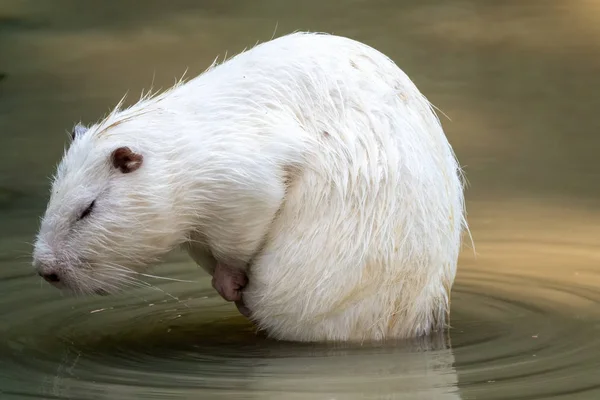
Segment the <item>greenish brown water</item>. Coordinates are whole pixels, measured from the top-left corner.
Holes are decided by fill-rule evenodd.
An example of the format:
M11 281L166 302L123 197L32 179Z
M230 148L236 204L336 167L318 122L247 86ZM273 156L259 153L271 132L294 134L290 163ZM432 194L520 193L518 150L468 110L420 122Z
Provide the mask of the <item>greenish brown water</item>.
M467 0L275 1L71 1L3 0L0 4L0 306L0 399L350 399L600 399L600 140L600 2L593 0ZM252 327L212 291L208 279L185 255L176 253L150 273L195 282L187 283L148 279L151 286L113 297L68 298L39 280L30 267L30 248L47 196L49 179L66 143L66 131L77 121L96 121L128 91L133 98L150 86L166 88L185 72L194 75L205 69L217 55L231 54L271 37L277 25L276 36L295 30L325 31L348 36L372 45L391 56L450 119L442 122L469 179L468 210L477 256L468 247L462 253L452 301L452 329L443 337L376 346L321 346L271 342L254 334Z

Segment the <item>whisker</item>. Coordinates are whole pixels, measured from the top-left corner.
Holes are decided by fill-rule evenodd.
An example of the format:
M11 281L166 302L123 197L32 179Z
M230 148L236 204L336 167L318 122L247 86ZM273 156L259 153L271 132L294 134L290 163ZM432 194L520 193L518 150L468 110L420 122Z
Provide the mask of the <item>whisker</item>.
M147 277L165 280L170 281L180 282L187 283L198 283L198 281L184 280L173 278L164 277L160 276L142 273L136 272L136 274L138 274L142 276Z
M125 275L118 275L119 277L128 279L132 282L136 282L141 285L159 291L181 304L188 308L191 308L177 297L166 291L158 287L147 282L131 276L131 274L142 274L119 265L115 264L103 264L103 267L107 269L111 269L115 271L120 272Z
M116 282L116 284L112 284L93 278L100 286L109 285L115 289L115 293L122 293L124 288L128 286L135 288L138 287L145 287L134 281L128 281L123 279ZM150 304L150 302L141 296L134 294L135 297L144 302ZM99 276L109 279L113 276L108 276L101 273L100 272ZM120 284L122 286L116 286Z

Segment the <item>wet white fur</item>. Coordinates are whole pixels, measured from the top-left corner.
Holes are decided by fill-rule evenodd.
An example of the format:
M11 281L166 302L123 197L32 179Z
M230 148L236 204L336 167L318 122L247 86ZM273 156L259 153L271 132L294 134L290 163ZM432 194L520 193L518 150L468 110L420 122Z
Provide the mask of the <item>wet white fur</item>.
M147 97L126 110L116 110L73 142L58 168L49 202L33 255L39 268L59 268L63 287L87 293L102 289L110 291L122 283L123 267L140 270L180 244L210 273L215 259L244 269L249 262L249 284L243 296L257 324L273 337L291 340L365 340L417 336L445 327L463 230L466 226L461 170L431 105L408 78L389 58L365 44L333 35L294 33L259 45L155 97ZM125 145L144 156L141 169L126 175L113 168L108 158L112 150ZM97 205L89 218L76 222L76 216L95 198Z

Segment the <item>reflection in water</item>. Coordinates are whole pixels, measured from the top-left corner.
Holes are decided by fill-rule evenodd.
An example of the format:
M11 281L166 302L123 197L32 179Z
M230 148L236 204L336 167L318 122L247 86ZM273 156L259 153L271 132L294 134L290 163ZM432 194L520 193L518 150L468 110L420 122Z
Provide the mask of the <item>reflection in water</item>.
M114 348L109 345L88 345L92 354L102 348L101 358L87 354L86 345L76 348L67 345L57 373L43 388L43 394L68 398L78 398L89 390L90 384L102 377L102 387L97 393L97 398L114 399L147 393L168 393L170 397L184 398L199 397L209 389L213 397L270 399L287 398L307 399L336 398L362 398L366 392L384 399L397 398L399 393L409 393L402 398L421 399L460 399L456 388L457 376L452 366L454 359L450 350L446 348L442 337L419 343L405 343L387 346L354 348L318 346L302 346L260 341L245 344L243 338L228 337L235 342L216 341L203 335L195 335L195 341L174 341L163 336L162 344L169 343L169 348L137 346L119 341ZM111 370L115 364L119 364L119 374L106 375L102 371ZM199 325L194 329L204 332L213 328ZM145 340L144 336L138 336L136 340ZM221 326L227 330L231 326Z
M600 3L588 0L560 1L388 0L296 3L272 0L180 2L145 1L143 7L113 0L104 2L5 0L0 11L0 287L0 398L5 399L37 398L106 399L158 398L439 399L599 399L600 385L597 377L600 355L600 193L597 151L600 145L597 90L600 78ZM271 36L277 25L277 35L299 29L328 31L362 40L386 52L411 76L427 96L451 118L442 122L472 185L467 192L469 216L477 257L469 247L463 252L452 300L452 329L433 338L391 344L355 346L302 345L267 341L211 290L209 280L183 254L176 253L152 273L194 283L151 280L152 286L113 297L72 299L39 282L30 267L29 245L46 202L49 175L62 153L67 131L76 121L95 121L129 91L131 101L153 81L155 88L166 88L188 68L188 77L203 71L218 54L231 54Z

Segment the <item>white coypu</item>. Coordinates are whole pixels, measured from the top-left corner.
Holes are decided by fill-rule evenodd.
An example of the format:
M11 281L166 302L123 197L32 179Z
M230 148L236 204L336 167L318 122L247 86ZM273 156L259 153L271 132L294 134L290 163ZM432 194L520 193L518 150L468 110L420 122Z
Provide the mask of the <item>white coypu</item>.
M236 301L241 311L273 338L302 341L344 341L394 339L420 336L447 326L451 293L463 234L467 228L461 170L433 108L408 77L389 58L369 46L347 38L327 34L293 33L254 47L158 95L145 97L127 109L117 108L104 119L88 128L78 125L71 144L58 167L47 209L36 240L33 257L38 272L59 288L81 293L111 293L129 282L134 271L139 272L179 245L213 276L213 285L225 299Z

